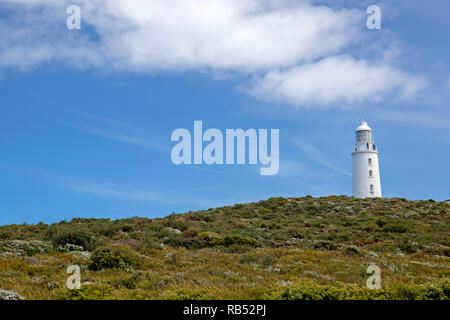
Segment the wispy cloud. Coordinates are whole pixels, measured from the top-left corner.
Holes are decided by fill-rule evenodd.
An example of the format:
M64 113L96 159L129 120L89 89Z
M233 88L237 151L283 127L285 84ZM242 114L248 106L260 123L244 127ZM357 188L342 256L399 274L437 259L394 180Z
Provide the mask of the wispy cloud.
M132 144L141 147L150 149L161 152L170 152L170 147L162 143L163 139L158 136L124 122L113 119L100 116L89 113L82 112L67 108L63 109L78 118L77 120L61 120L57 119L56 121L63 125L82 132L110 139L125 143Z
M308 181L322 181L327 177L321 173L313 170L305 163L298 159L292 160L284 158L281 163L279 172L277 176L278 177L283 180L297 185L301 185L310 189L316 190L324 193L328 193L330 191L320 186L316 183L312 183Z
M132 183L99 180L76 176L39 168L33 168L20 166L16 164L8 164L0 162L0 168L16 172L17 174L24 175L48 182L57 187L72 191L115 200L149 203L169 204L178 205L195 206L208 208L216 206L218 201L214 199L199 196L200 192L195 192L191 190L192 194L183 190L182 186L178 189L172 187L167 189L150 185L140 185Z
M351 173L347 171L337 167L324 157L322 153L309 143L301 139L297 139L295 140L294 141L295 145L304 152L312 159L326 167L344 175L351 176Z
M322 192L327 193L330 191L319 186L305 182L306 181L300 180L295 178L282 176L282 179L295 184L299 184L305 186L309 188L315 189Z
M192 205L206 207L214 206L213 205L212 201L202 199L197 196L184 195L178 191L170 190L172 191L158 191L154 189L146 187L139 187L114 183L107 183L95 181L89 181L75 180L65 184L65 187L76 191L97 196L121 200L154 203L158 203L178 205Z

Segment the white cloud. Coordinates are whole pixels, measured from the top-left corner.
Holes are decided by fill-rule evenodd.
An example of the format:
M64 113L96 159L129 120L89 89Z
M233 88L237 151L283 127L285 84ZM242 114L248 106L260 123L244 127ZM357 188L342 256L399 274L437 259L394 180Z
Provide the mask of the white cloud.
M350 45L358 44L362 39L365 11L358 9L340 9L315 5L309 0L292 1L282 0L83 0L77 1L82 10L82 30L67 30L65 26L66 13L65 9L73 1L57 0L4 0L2 5L9 16L0 22L0 68L16 68L25 70L44 63L64 62L81 68L96 67L111 71L155 72L168 71L191 71L234 72L245 75L265 75L251 91L256 98L282 100L296 105L306 102L323 104L342 101L376 100L394 89L400 89L403 97L412 95L422 86L420 80L383 63L373 67L363 60L358 61L340 56Z
M83 32L66 30L63 22L66 17L62 1L41 0L27 5L27 13L23 16L23 9L14 13L15 18L20 17L21 25L10 26L8 20L0 26L6 39L0 49L4 66L25 66L57 59L70 59L78 57L81 64L85 61L109 63L120 69L130 69L138 71L169 70L185 70L202 68L252 70L291 65L324 56L338 51L356 38L360 14L357 10L333 10L326 7L312 6L306 1L301 1L295 6L280 6L281 1L233 0L167 0L163 1L135 0L82 0L82 25L93 26L99 38L98 42L89 41Z
M352 103L366 101L377 102L382 100L391 93L396 93L402 98L410 98L426 85L424 78L412 76L393 67L383 64L372 64L365 60L357 60L349 56L334 56L310 64L306 64L281 71L271 71L254 82L248 93L257 98L270 101L279 101L299 106L310 103L325 105L336 102Z

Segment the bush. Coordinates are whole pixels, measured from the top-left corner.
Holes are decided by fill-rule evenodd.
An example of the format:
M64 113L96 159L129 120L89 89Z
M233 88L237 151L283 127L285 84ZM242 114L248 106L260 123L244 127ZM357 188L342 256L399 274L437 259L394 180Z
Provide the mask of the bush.
M302 239L304 238L304 234L297 229L290 229L288 230L289 236L290 236L297 239Z
M442 254L447 257L450 257L450 248L446 247L442 249Z
M196 237L193 237L193 232L189 237L187 234L183 241L183 246L190 248L200 248L218 246L234 247L238 246L249 247L255 247L259 246L258 241L253 238L247 236L241 235L228 235L224 237L216 233L207 231L198 233Z
M3 240L10 239L13 234L10 230L1 230L0 233L0 240Z
M133 273L133 274L124 278L119 279L114 283L119 287L124 287L128 289L136 289L138 286L145 278L143 273L137 272L138 273Z
M93 252L90 260L89 267L90 270L97 271L104 269L121 268L138 265L138 262L135 256L134 256L129 252L125 249L120 247L103 247L105 248L100 248Z
M330 286L308 285L310 286L289 287L284 290L281 294L281 298L287 300L342 300L346 298L357 299L362 296L361 292L365 289L360 289L356 287L340 288Z
M165 238L163 242L165 244L174 247L179 247L184 245L184 243L182 235L178 234L171 234Z
M417 245L409 241L405 241L399 245L401 250L402 251L406 253L413 253L417 252Z
M103 226L99 231L98 229L98 233L106 237L111 237L120 230L121 230L121 227L117 225L105 225L107 226Z
M254 247L258 245L258 241L250 237L245 236L241 235L228 235L226 236L225 236L223 241L225 246L239 245L243 245L250 246Z
M62 232L60 231L55 233L52 237L52 244L56 247L61 246L59 247L63 247L67 244L70 244L80 246L84 248L84 250L94 250L96 243L92 234L82 231L74 231Z
M388 222L386 220L379 218L378 217L375 221L375 223L378 227L383 228Z
M348 245L350 246L346 246L344 250L345 253L351 255L359 255L361 253L359 248L358 247L353 245Z
M109 285L105 284L88 284L83 286L79 289L75 289L71 290L67 289L61 290L59 294L59 299L64 300L102 300L111 298L113 290Z
M403 225L399 224L387 224L389 225L385 225L382 230L384 232L401 233L406 233L407 231L407 227Z
M188 228L188 224L184 221L181 219L175 219L173 220L169 220L166 224L167 228L168 227L182 231L187 230Z
M190 229L183 231L183 233L182 233L185 238L190 238L197 237L198 233L198 230L193 229Z
M337 248L337 247L333 242L326 240L317 240L315 241L314 242L314 249L319 249L336 250Z
M199 245L202 246L210 246L223 244L223 240L222 236L216 233L207 231L205 232L199 232L197 236L199 240Z
M363 287L358 287L354 285L345 285L342 287L337 287L326 285L319 285L315 284L292 287L288 287L283 290L278 298L289 300L431 300L447 300L450 298L449 293L448 283L444 283L437 286L433 285L413 285L399 284L392 287L385 288L378 290L370 289Z
M128 232L126 233L133 232L135 230L133 226L129 224L126 224L121 227L122 232Z

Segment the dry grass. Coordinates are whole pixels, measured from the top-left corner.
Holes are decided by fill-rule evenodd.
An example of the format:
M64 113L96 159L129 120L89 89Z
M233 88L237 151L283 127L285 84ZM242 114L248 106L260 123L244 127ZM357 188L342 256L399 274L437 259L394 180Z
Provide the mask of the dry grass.
M345 197L318 198L306 197L292 199L274 198L261 202L169 216L161 219L134 218L114 221L93 219L78 219L49 226L44 224L4 226L0 228L0 288L16 291L30 299L278 299L303 298L448 299L450 274L449 251L449 204L428 201L409 201L402 199L356 199ZM79 257L55 244L55 237L58 244L66 238L95 254L95 249L106 248L120 257L121 264L114 268L92 271L92 259ZM382 290L376 295L364 289L367 277L366 270L371 262L381 267ZM81 266L83 286L81 290L70 291L64 287L67 278L66 269L71 263ZM32 240L42 242L40 250L25 247ZM25 240L25 244L10 243L14 239Z

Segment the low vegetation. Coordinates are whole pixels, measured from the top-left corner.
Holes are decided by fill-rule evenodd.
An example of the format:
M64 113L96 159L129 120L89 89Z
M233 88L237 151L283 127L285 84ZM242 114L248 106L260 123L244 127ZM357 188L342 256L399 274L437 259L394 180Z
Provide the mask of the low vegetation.
M0 227L0 288L15 291L29 299L450 299L450 225L449 221L450 203L430 201L411 201L404 199L359 199L343 196L316 198L308 196L300 198L273 198L263 201L181 214L172 214L164 218L149 219L138 217L118 220L78 218L53 224L11 225ZM380 267L382 288L378 290L366 288L367 266L373 263ZM77 290L66 289L67 267L74 264L80 266L82 288Z

